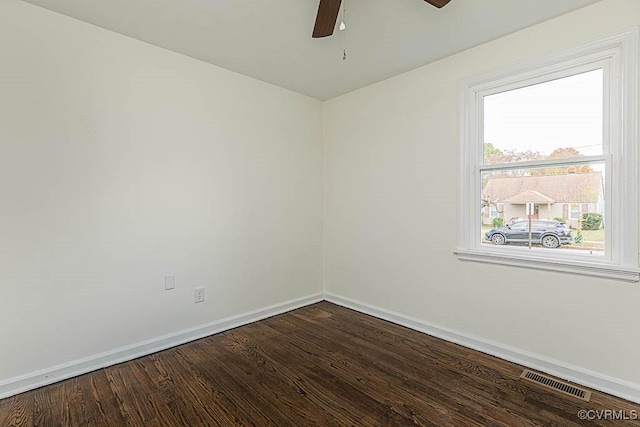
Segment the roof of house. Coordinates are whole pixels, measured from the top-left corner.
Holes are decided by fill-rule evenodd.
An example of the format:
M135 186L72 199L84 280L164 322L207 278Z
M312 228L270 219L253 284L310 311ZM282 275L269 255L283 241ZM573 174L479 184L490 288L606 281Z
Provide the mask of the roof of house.
M489 178L483 192L484 196L494 202L513 203L517 204L526 203L593 203L597 202L602 192L602 175L599 171L590 173L576 173L557 175L514 177L501 177Z
M503 201L509 203L519 204L530 203L554 203L555 200L537 191L533 190L527 190Z

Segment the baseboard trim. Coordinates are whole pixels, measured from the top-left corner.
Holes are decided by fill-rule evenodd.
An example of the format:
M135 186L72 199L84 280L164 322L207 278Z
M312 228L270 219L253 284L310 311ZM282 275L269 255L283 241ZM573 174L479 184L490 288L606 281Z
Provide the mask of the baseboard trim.
M304 297L295 299L201 325L134 344L55 366L0 382L0 399L6 398L21 393L83 374L144 356L231 329L248 324L302 307L322 301L324 297L322 292Z
M366 314L466 347L545 373L615 396L640 404L640 385L616 378L603 375L599 373L566 363L488 340L463 334L394 312L330 293L325 293L325 300L338 305Z
M0 382L0 399L8 397L113 365L131 360L231 329L319 302L323 300L406 327L451 342L548 374L640 404L640 385L604 375L556 360L491 341L450 330L398 313L330 293L317 293L248 312L177 332L48 368Z

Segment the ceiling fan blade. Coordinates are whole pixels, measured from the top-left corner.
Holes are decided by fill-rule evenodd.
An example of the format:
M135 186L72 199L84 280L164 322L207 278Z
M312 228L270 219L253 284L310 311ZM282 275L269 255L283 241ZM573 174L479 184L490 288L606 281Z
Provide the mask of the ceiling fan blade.
M315 38L327 37L333 34L341 5L341 0L320 0L314 29L312 37Z
M425 0L425 1L434 6L438 8L441 8L448 4L451 1L449 0Z

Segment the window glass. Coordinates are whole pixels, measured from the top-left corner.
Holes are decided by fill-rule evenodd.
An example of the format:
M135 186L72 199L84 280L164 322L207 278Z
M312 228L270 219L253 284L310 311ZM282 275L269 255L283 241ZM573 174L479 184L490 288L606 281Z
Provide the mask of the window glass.
M603 153L603 69L583 73L484 97L484 164L490 164L565 158L586 155L599 155Z
M546 220L535 224L542 226L550 224L545 221L554 221L554 227L564 223L571 232L571 240L562 241L562 249L581 251L578 253L599 256L604 255L605 247L605 187L604 183L605 169L605 162L595 162L587 164L533 168L511 168L504 170L491 170L482 172L482 199L484 204L501 205L504 222L514 230L528 230L529 215L532 220ZM490 246L494 245L486 233L494 228L491 220L482 220L482 232L480 237L483 245ZM522 242L523 236L505 235L506 243ZM527 204L532 204L531 215L527 210ZM587 215L588 219L583 220L582 215Z
M580 216L580 210L581 206L578 204L571 204L570 207L570 211L569 218L572 219L578 219Z

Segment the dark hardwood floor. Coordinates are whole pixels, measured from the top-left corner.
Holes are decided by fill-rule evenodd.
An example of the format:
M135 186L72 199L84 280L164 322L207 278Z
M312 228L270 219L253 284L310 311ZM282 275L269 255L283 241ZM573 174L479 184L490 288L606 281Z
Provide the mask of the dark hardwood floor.
M70 426L89 425L112 426L130 425L169 426L234 425L281 426L331 425L534 426L610 425L640 426L639 420L611 421L611 417L640 415L640 406L596 391L588 403L543 389L518 379L523 367L325 302L310 306L148 356L15 396L0 401L0 426ZM578 414L582 409L621 411L609 414L609 419L581 420ZM589 418L597 418L599 413L589 412Z

